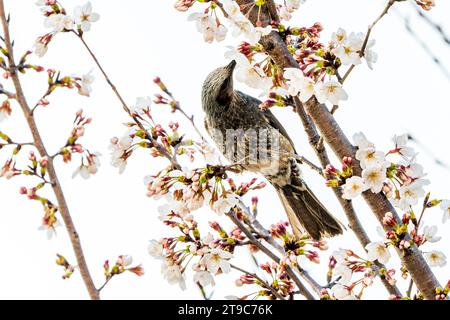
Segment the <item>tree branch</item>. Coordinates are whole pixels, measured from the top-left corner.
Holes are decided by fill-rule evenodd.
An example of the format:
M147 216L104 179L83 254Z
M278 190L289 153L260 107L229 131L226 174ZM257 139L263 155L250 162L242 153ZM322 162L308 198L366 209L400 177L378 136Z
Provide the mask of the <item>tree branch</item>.
M73 223L65 197L56 173L54 166L53 159L49 157L30 109L25 97L19 77L16 71L14 56L9 30L9 23L5 13L4 5L4 1L0 0L0 17L4 33L4 41L8 52L9 68L16 92L16 97L18 102L21 107L33 137L34 143L39 153L43 157L48 157L48 161L47 168L53 190L58 203L58 208L67 230L77 261L81 276L87 289L91 299L100 299L99 294L90 275L89 270L84 255L79 236Z
M312 121L317 127L324 139L332 149L335 154L341 159L346 156L355 157L355 148L350 142L325 105L320 104L314 97L304 104L305 110ZM403 251L397 249L398 254L404 264L410 273L419 290L423 293L426 299L434 299L435 293L435 288L440 286L430 268L416 246L412 246L407 252ZM283 69L291 67L298 68L298 64L289 51L285 43L277 32L272 32L267 36L263 37L260 42L263 46L265 50L279 67ZM395 210L389 200L382 194L375 194L367 191L362 195L382 226L382 220L386 212L392 212L398 221L400 220ZM270 16L263 9L260 17L264 26L270 23ZM355 175L361 175L361 170L358 161L354 161L353 168ZM254 24L257 12L252 12L249 17ZM238 0L239 4L247 3L249 0Z

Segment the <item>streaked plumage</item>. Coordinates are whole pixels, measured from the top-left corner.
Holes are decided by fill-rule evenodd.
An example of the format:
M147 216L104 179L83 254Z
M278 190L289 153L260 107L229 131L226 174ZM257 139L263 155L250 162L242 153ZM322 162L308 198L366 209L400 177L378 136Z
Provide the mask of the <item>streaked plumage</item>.
M323 237L333 236L342 233L343 227L326 209L315 196L302 179L295 157L296 152L292 141L283 127L270 110L261 110L258 106L262 103L257 99L233 89L233 73L236 62L232 61L229 65L217 69L208 75L204 83L202 91L202 105L206 115L205 120L206 129L216 143L219 149L231 163L240 163L246 170L262 173L276 189L284 207L295 234L299 236L306 230L312 238L317 240ZM273 140L269 138L267 145L258 136L266 133L273 135ZM225 139L230 128L235 130L235 136L231 139Z

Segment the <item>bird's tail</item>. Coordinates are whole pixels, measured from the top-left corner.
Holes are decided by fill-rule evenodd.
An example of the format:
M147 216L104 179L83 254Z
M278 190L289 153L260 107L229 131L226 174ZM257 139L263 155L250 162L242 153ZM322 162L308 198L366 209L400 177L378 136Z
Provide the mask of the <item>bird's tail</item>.
M294 234L299 237L306 231L314 240L319 240L323 237L332 237L343 233L344 226L335 218L331 214L321 203L303 181L299 178L293 176L290 184L280 187L276 187L278 193L286 212Z

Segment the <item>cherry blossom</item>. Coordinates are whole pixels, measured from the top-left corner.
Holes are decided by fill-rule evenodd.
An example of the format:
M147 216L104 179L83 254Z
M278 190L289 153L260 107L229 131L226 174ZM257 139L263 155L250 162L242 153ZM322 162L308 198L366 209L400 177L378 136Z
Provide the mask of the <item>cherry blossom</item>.
M132 144L133 140L128 134L119 139L115 138L111 139L111 143L109 147L111 154L111 164L115 167L119 168L119 173L123 173L126 167L127 151Z
M294 12L294 11L299 9L301 4L305 2L305 0L285 0L285 4L288 11L290 12Z
M314 94L314 86L315 84L313 80L304 76L302 71L297 68L286 68L284 74L284 78L288 80L287 85L288 83L288 93L293 96L300 94L299 98L301 102L305 102L309 100Z
M347 284L351 281L352 275L353 274L352 270L345 265L343 264L339 264L335 267L334 272L334 276L338 278L339 278L339 283L343 284Z
M82 31L86 32L90 31L91 27L91 23L98 21L100 17L98 13L92 12L92 6L90 2L87 2L86 4L82 6L78 6L74 8L74 13L73 13L75 24L77 24Z
M348 96L340 83L334 80L329 81L324 83L320 82L316 84L315 89L315 95L317 99L320 103L324 103L328 101L334 105L338 105L340 100L347 100Z
M53 14L47 17L44 23L44 27L51 28L53 32L60 32L64 30L72 30L73 26L73 18L65 14L59 13L57 14Z
M128 255L123 255L119 256L116 262L116 264L121 266L123 267L127 267L131 265L133 261L133 260L132 256Z
M404 134L399 136L395 135L393 139L395 146L394 150L390 152L393 153L398 153L403 157L406 159L413 157L415 154L414 149L408 146L407 147L408 139L408 134Z
M230 263L227 261L233 257L232 254L223 250L219 249L210 249L204 256L201 261L205 264L207 268L211 273L216 274L220 269L224 273L229 273L231 270Z
M331 288L331 292L334 297L339 300L354 300L355 298L350 288L346 286L339 283L337 283Z
M236 20L230 20L232 29L233 27L232 36L234 37L238 37L242 35L251 45L258 43L260 39L262 34L267 32L268 29L260 29L259 32L255 28L250 21L245 18L244 19Z
M357 133L355 133L352 138L355 144L358 148L358 149L373 148L374 146L374 144L367 139L365 135L361 132Z
M334 54L340 59L343 65L357 65L361 64L361 59L359 51L360 51L362 43L358 37L353 32L347 37L345 37L345 40L340 43L340 45L331 51ZM343 35L344 34L336 34L336 38Z
M157 259L163 259L164 257L163 251L163 247L161 243L155 240L151 240L148 246L148 249L147 249L150 256Z
M239 203L239 199L236 195L232 194L229 194L225 196L227 197L222 197L215 202L213 206L214 211L219 215L228 212Z
M340 28L335 32L333 32L332 37L332 41L335 43L340 45L344 43L344 42L347 38L347 34L345 30L341 28Z
M425 226L423 230L424 237L426 241L433 243L438 242L441 238L440 236L436 236L438 229L438 227L436 226Z
M211 43L215 40L219 42L224 40L228 30L224 25L220 24L218 25L216 21L207 13L193 13L188 17L188 21L196 21L197 31L203 34L204 42Z
M214 286L215 284L214 278L210 272L206 271L197 271L194 275L193 280L194 282L199 284L203 287L205 287L209 285Z
M81 80L81 86L79 90L79 94L89 97L91 92L92 92L92 85L95 80L95 78L92 74L92 71L90 71L90 72L84 75L83 76Z
M444 201L443 199L440 205L441 210L443 210L443 213L442 222L445 223L450 219L450 200L445 199Z
M417 204L419 198L424 196L425 194L424 186L429 184L428 180L421 179L415 181L410 184L402 186L399 191L400 193L400 200L398 203L398 207L406 210L409 206L413 206Z
M355 156L360 162L361 168L365 169L375 167L380 167L386 162L384 153L380 151L378 151L373 147L369 147L367 148L359 148Z
M238 21L246 19L242 13L239 5L236 1L232 0L221 0L222 3L224 11L228 14L228 19L235 21Z
M132 108L131 106L131 111L135 113L140 115L142 114L150 111L151 102L151 98L149 97L138 97L137 96L135 105Z
M360 194L366 190L365 182L362 178L357 176L354 176L348 179L347 179L345 184L343 187L343 193L342 197L345 199L350 200L362 195Z
M365 247L367 251L367 256L369 261L373 261L377 260L382 263L385 264L388 262L391 256L385 243L381 242L374 242L370 243Z
M429 252L425 252L424 255L425 258L431 267L444 267L447 263L447 259L444 253L443 253L439 251L431 251Z
M264 71L260 67L251 65L248 61L249 60L239 61L236 67L235 74L236 80L244 83L250 87L254 89L259 89L265 92L269 90L272 85L272 80L264 75Z
M364 52L365 53L361 53L365 41L366 35L362 33L357 33L351 32L348 36L346 31L341 28L336 32L332 34L332 41L336 47L330 51L338 57L343 65L357 65L361 64L362 57L364 57L366 61L369 68L373 70L373 64L377 62L378 56L372 49L375 44L375 40L369 39L365 45Z
M378 166L370 167L363 170L362 173L362 177L364 180L366 188L371 190L371 191L375 193L379 193L382 189L385 181L386 179L386 168L384 164L380 166Z
M37 56L41 58L42 57L47 53L48 49L48 45L51 40L53 36L52 34L48 34L48 35L41 37L37 38L34 44L34 52Z
M186 290L186 285L184 275L181 270L179 265L175 264L171 261L165 260L161 267L161 271L163 275L163 277L167 280L169 284L178 284L182 290Z

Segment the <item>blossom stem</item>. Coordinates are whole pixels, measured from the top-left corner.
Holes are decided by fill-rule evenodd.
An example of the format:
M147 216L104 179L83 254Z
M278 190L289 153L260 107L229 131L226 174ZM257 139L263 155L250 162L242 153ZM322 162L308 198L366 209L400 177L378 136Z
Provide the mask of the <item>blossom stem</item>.
M47 165L48 173L53 190L58 203L58 208L65 225L67 231L76 257L81 276L91 298L95 300L100 299L99 293L95 286L89 271L79 237L74 224L61 186L54 166L53 159L49 158ZM4 33L4 40L8 54L9 65L11 70L11 76L16 92L16 98L22 110L33 137L34 143L39 153L43 157L49 157L35 121L25 97L19 77L16 71L13 48L9 30L9 18L6 17L4 5L4 1L0 0L0 18Z
M175 110L179 111L190 123L193 128L197 134L202 140L203 141L205 141L203 134L200 131L196 125L194 121L194 117L193 115L189 116L181 107L179 102L175 100L171 92L167 90L166 92L175 104Z
M303 156L295 155L295 157L300 163L304 163L308 165L312 170L316 171L319 175L323 176L323 172L322 168L316 165L312 162L304 157Z
M107 277L106 281L103 283L103 286L102 284L100 288L99 286L98 292L101 292L109 282L112 278L114 276L110 275L112 276Z
M232 264L230 264L231 268L232 268L243 273L251 276L260 282L266 289L270 290L270 291L277 299L281 300L285 300L273 287L257 275L257 274L249 272L243 269Z

